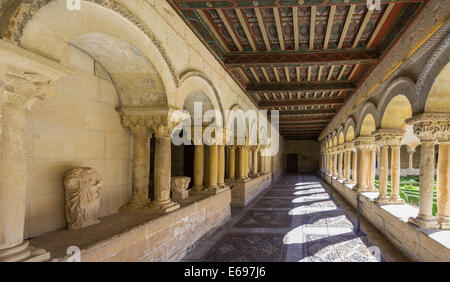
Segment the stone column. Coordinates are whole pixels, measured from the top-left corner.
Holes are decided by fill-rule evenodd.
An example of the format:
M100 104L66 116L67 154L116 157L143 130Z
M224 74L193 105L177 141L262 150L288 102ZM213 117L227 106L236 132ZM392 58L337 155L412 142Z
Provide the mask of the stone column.
M373 191L377 191L375 187L375 180L376 156L376 147L374 146L369 150L367 151L368 157L369 155L368 166L369 164L368 171L368 190Z
M253 155L253 173L256 178L258 174L258 156L259 148L258 146L254 146L252 151Z
M196 191L201 191L205 188L203 187L204 173L204 149L203 144L198 143L196 143L200 145L194 145L194 175L193 190Z
M214 144L207 147L207 166L209 167L208 171L207 184L206 190L211 191L217 190L218 188L218 148L217 144Z
M54 82L38 74L14 72L5 74L4 89L2 95L2 112L0 132L1 136L1 155L0 210L0 262L29 261L46 261L50 259L50 254L44 250L30 247L28 241L24 241L24 232L26 208L27 175L26 152L24 145L25 139L26 117L26 111L30 110L35 101L48 99L48 90L51 94Z
M360 192L364 192L373 191L368 188L369 180L368 182L369 176L368 174L369 160L370 157L367 152L373 149L374 143L375 138L371 137L357 137L354 142L357 153L357 184L352 188Z
M234 146L229 146L229 178L230 180L234 180L235 178L235 174L236 168L235 163L236 165L236 157L235 159L236 151L236 146L232 145Z
M351 176L352 152L352 148L353 150L354 146L353 142L346 142L345 145L346 152L345 167L345 182L346 184L350 184L352 183Z
M390 145L391 151L391 195L389 201L392 204L404 204L404 200L400 198L400 148L401 144Z
M338 179L340 180L344 180L344 165L344 153L345 149L344 145L339 145L338 150Z
M441 229L450 229L450 141L439 142L438 166L437 167L437 215L436 217Z
M128 114L122 111L122 123L125 127L129 128L134 138L133 157L132 184L132 195L130 203L120 209L123 211L130 211L144 208L149 202L149 194L148 196L149 188L150 166L150 140L152 133L150 127L148 118L142 115Z
M157 116L152 118L152 125L155 135L155 148L154 171L154 198L150 206L151 209L161 213L167 213L176 210L181 206L177 203L172 201L170 197L171 179L171 137L172 129L179 123L172 120L171 115L166 116Z
M387 195L387 191L389 162L388 159L389 147L384 144L380 144L380 153L379 174L379 195L376 199L376 202L382 204L387 203L389 199Z
M218 186L220 187L224 187L225 185L225 146L223 145L218 145L218 180L217 178Z
M265 170L267 169L266 160L266 156L261 155L261 173L264 174L268 171ZM264 148L265 150L265 147L261 147L262 149ZM261 149L260 152L262 151Z
M356 184L357 178L357 155L355 147L353 145L352 153L351 151L352 157L352 177L351 182L352 184Z
M338 174L337 171L338 173L337 166L337 147L334 147L333 150L333 156L332 173L333 173L332 176L336 178L337 178Z
M432 214L434 182L435 160L435 147L436 141L443 130L448 127L449 119L447 114L442 114L427 113L423 114L417 115L405 121L410 125L413 125L413 132L421 141L420 172L420 182L419 211L417 218L410 218L408 221L421 228L428 229L435 229L439 228L439 224L436 219Z
M328 174L330 177L333 173L332 172L332 164L333 160L332 153L332 149L328 149L328 167L327 172L328 170Z
M409 161L408 169L413 169L413 158L415 151L415 150L410 149L409 145L408 147L408 151Z
M246 171L245 164L245 154L246 154L244 145L239 145L237 146L238 150L238 166L239 172L238 176L239 180L243 181L246 180L245 169Z

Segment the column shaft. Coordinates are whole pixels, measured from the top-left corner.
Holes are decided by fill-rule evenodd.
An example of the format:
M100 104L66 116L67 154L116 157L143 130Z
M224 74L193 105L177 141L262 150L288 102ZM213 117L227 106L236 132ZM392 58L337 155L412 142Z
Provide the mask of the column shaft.
M24 143L26 119L25 113L23 110L7 107L3 107L2 112L2 126L3 134L1 142L2 164L2 176L0 190L0 205L1 209L0 216L0 250L2 250L18 246L23 243L26 206L26 187L27 181L26 158Z
M235 155L236 153L236 147L234 146L230 146L229 155L229 178L230 180L234 180L235 179L235 175L236 165L235 167L236 161Z
M375 200L379 203L386 203L388 200L387 194L388 172L388 164L389 166L388 153L389 147L385 146L381 146L380 149L380 153L379 174L379 195L377 199Z
M400 146L391 146L391 188L390 203L404 203L404 202L400 197L400 187Z
M356 185L357 179L357 155L356 151L352 150L351 155L352 153L352 183L355 183Z
M419 215L415 218L411 218L410 221L420 227L425 228L437 228L438 224L436 220L432 214L433 200L434 177L435 163L435 141L426 141L422 140L421 148L420 165L420 184L419 193L420 191L419 200Z
M216 189L218 186L218 146L214 144L215 145L208 146L207 150L208 154L208 161L207 165L209 168L208 172L209 174L207 178L207 189L210 190Z
M149 198L148 195L149 184L150 168L150 137L134 136L133 161L132 184L132 195L131 204L140 204L147 203Z
M195 191L199 191L203 190L204 166L204 149L203 145L194 145L194 180L193 184L194 184L193 188Z
M450 229L450 143L439 143L439 152L437 172L437 219L442 229Z

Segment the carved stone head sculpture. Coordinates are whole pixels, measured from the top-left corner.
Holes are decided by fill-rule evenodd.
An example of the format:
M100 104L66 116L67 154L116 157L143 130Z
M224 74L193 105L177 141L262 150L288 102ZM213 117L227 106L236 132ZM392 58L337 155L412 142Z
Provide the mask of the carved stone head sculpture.
M76 230L101 222L97 219L98 215L100 200L100 190L103 186L103 182L96 170L86 167L78 168L72 169L66 172L64 181L65 189L65 201L66 219L68 223L68 230Z

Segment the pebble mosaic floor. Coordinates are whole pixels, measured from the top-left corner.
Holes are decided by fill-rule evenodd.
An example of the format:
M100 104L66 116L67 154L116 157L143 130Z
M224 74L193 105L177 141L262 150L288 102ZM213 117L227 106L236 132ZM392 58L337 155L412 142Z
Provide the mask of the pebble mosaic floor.
M314 176L283 176L278 183L274 184L245 208L233 208L231 220L209 237L202 240L184 260L189 261L214 262L274 262L291 261L314 262L369 262L384 261L383 256L377 254L366 236L357 236L353 230L355 224L348 215L348 211L341 207L337 202L320 183L318 178Z

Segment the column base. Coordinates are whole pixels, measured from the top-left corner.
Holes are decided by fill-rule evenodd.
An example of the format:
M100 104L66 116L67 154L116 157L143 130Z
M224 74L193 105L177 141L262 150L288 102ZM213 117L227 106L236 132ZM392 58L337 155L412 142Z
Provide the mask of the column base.
M202 191L204 190L204 186L202 185L194 185L191 190L197 192Z
M149 204L146 208L148 210L153 211L157 213L160 213L165 214L171 212L180 208L180 204L177 203L170 200L169 200L162 202L158 202L154 201Z
M439 228L439 224L436 219L435 217L427 218L422 217L424 216L419 215L415 218L409 218L408 222L420 228L425 229L437 229Z
M436 218L440 226L440 229L449 230L450 230L450 216L443 216L437 215Z
M405 204L405 202L402 198L398 197L392 198L391 196L389 199L389 204L394 204L401 205Z
M384 197L379 197L381 196L377 197L377 198L373 200L378 204L389 204L389 200L390 198L386 196Z
M229 189L229 186L225 185L221 187L219 186L215 187L206 189L205 192L211 195L219 194L220 193L225 191Z
M3 250L0 251L0 262L45 262L49 261L51 257L49 252L48 252L43 249L39 249L29 246L29 241L25 241L18 246Z
M343 177L338 177L337 180L340 181L345 181L345 178Z
M379 190L368 188L370 187L361 187L357 185L355 185L352 189L358 192L376 192Z

